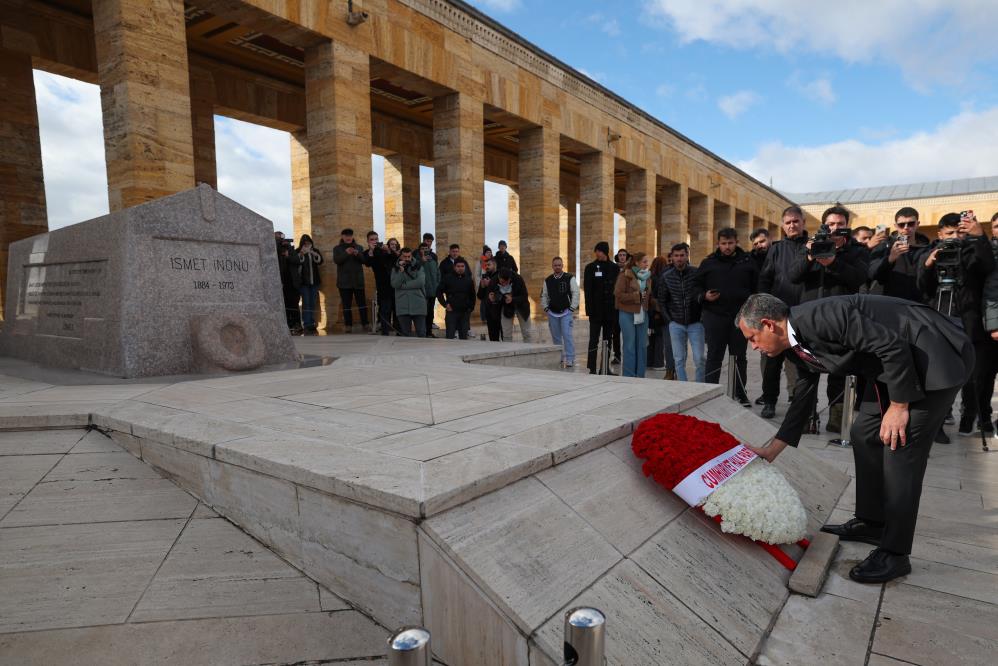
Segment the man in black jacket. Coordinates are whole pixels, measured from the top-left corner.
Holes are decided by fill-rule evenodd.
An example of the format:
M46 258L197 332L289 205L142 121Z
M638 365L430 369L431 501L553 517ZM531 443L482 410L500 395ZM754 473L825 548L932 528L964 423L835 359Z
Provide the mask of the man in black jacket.
M467 270L467 262L461 255L460 246L456 243L450 245L448 254L444 259L440 261L439 267L440 271L441 279L446 275L453 272L455 266L458 261L464 262Z
M482 317L486 324L490 341L502 341L501 312L502 308L494 288L498 281L498 272L495 257L491 257L486 263L486 270L482 273L478 288L477 295L480 305Z
M965 434L972 433L975 419L979 428L988 434L993 433L991 400L998 361L998 345L984 328L982 318L983 284L995 266L995 259L988 239L971 210L967 216L949 212L940 219L938 230L938 240L925 255L919 266L918 285L928 303L945 314L960 320L965 331L972 341L976 355L976 364L973 380L963 388L959 432ZM959 266L940 268L937 261L942 243L947 240L958 245ZM942 283L940 272L946 273L954 281Z
M772 294L792 307L801 303L802 287L789 280L790 266L796 262L800 249L809 239L804 225L806 216L799 206L791 206L782 211L782 224L784 239L771 243L764 265L760 273L758 288L759 292ZM793 401L793 387L796 381L796 365L784 363L785 355L780 355L773 357L766 356L763 369L763 395L755 403L764 405L760 416L772 419L775 415L775 406L779 396L781 369L786 371L788 394Z
M505 240L500 240L497 247L498 249L494 256L496 263L497 271L507 268L514 272L518 272L517 264L514 258L507 250L507 244Z
M513 341L513 321L519 319L523 342L532 342L532 329L530 321L530 310L529 295L524 281L520 275L507 268L498 270L498 277L494 288L497 298L501 305L501 318L502 336L504 341Z
M758 269L751 256L737 246L736 229L724 228L717 231L717 250L700 264L693 281L701 304L707 350L706 367L706 380L710 383L719 383L722 365L726 349L739 372L739 379L736 383L736 398L744 407L752 407L745 391L745 380L747 376L746 341L736 327L734 319L740 307L750 295L756 291L758 279Z
M759 273L761 273L765 263L771 243L768 230L764 228L757 228L750 235L751 255L756 264Z
M869 249L852 239L849 229L849 211L841 206L833 206L824 212L821 219L822 226L828 229L835 247L833 256L825 258L813 256L811 252L814 239L809 240L799 251L797 261L790 266L789 279L794 283L802 286L801 303L832 296L856 294L866 284L869 266ZM836 433L840 432L845 384L845 376L829 375L826 394L829 406L826 431Z
M611 340L614 328L613 324L616 314L614 298L614 289L619 270L618 264L608 259L609 245L605 240L596 244L594 250L595 259L585 266L582 286L585 299L585 307L589 322L589 335L587 364L590 374L596 374L597 350L601 334L603 340ZM613 350L617 357L620 353L619 346Z
M705 338L704 327L701 321L701 310L697 287L695 283L697 268L689 265L689 247L685 242L672 246L670 254L672 266L663 273L661 278L662 288L661 295L656 297L664 306L664 316L668 322L670 339L676 366L677 377L681 381L687 381L686 366L688 339L694 362L695 382L705 382L705 369L704 348Z
M333 260L337 267L336 283L340 294L343 311L343 320L346 332L352 332L353 317L352 310L352 302L356 301L358 311L362 327L366 329L368 325L368 313L365 296L363 248L354 239L353 229L347 228L342 230L340 243L333 249Z
M917 285L918 264L924 260L924 254L928 251L929 239L918 232L919 222L919 212L911 207L903 207L895 215L896 235L892 238L884 238L871 252L868 274L868 278L876 284L870 286L872 292L922 303L923 295Z
M371 268L375 278L377 299L377 315L381 335L388 336L392 327L392 317L394 310L394 290L391 285L391 275L398 258L398 253L390 246L380 242L378 233L374 231L369 231L366 238L368 247L363 256L364 263L367 267Z
M793 308L765 293L750 297L737 315L739 327L751 346L772 356L789 351L787 358L798 366L797 396L775 438L765 447L748 447L770 462L788 445L796 446L810 414L810 396L816 393L820 373L863 376L866 384L860 411L850 433L856 469L856 517L840 525L827 525L821 529L845 540L861 541L878 547L849 573L856 582L883 583L911 572L910 559L923 478L931 446L952 401L973 370L973 345L957 324L927 306L895 298L867 295L839 296L806 303Z
M474 308L476 298L474 283L464 260L460 258L453 264L453 271L441 276L441 282L437 292L439 302L445 309L446 338L454 339L456 333L460 340L467 340L467 334L470 329L470 315Z

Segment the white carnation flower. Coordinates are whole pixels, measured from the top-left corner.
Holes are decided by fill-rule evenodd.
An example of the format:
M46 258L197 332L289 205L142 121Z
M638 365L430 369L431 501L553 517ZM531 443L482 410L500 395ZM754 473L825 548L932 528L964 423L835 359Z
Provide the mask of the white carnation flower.
M711 517L722 516L721 528L723 532L741 534L758 541L773 544L793 544L806 537L807 515L799 497L796 492L777 468L757 458L750 463L739 473L712 492L702 504L704 512Z

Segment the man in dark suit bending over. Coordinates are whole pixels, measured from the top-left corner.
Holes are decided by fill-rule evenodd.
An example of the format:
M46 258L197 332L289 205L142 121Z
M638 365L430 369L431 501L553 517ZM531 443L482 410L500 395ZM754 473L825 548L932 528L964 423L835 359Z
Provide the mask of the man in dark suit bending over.
M845 540L861 541L878 547L850 571L850 577L857 582L880 583L911 573L909 561L923 478L931 445L956 395L969 378L974 366L973 346L960 327L925 305L891 297L862 295L828 297L791 308L773 295L757 294L749 297L735 321L752 347L773 358L788 350L786 357L798 367L795 398L775 438L764 448L748 447L770 462L787 446L796 446L804 429L821 373L863 376L867 381L859 412L850 432L856 468L856 517L841 525L827 525L821 529Z

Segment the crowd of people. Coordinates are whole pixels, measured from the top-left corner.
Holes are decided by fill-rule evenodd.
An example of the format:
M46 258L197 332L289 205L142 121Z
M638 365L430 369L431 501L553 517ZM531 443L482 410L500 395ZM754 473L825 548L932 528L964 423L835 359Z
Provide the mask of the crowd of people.
M488 245L472 262L463 257L461 246L452 243L442 261L433 250L434 235L426 232L417 248L402 247L394 237L382 243L376 231L367 232L364 246L356 241L352 229L344 229L332 255L346 330L354 328L354 308L364 330L374 318L380 335L435 337L434 312L438 303L443 309L445 337L468 339L475 312L491 341L512 340L516 327L526 343L536 339L531 318L531 290L537 290L553 343L563 346L563 365L575 366L574 323L583 305L590 325L585 364L590 373L599 373L598 352L603 342L612 356L611 366L627 377L644 377L648 368L663 370L665 379L719 383L726 354L736 368L735 398L748 409L753 406L747 385L748 349L734 318L752 293L770 293L791 307L831 296L865 293L884 295L930 305L958 321L973 341L977 358L973 378L963 389L959 430L993 432L990 401L998 365L998 246L987 237L973 211L943 215L932 232L923 228L915 208L900 208L892 225L850 228L850 210L836 205L823 212L819 227L809 234L803 209L792 205L781 213L782 239L772 239L767 229L758 229L742 240L733 227L717 230L715 249L696 266L691 261L689 244L677 243L666 256L654 257L621 249L611 258L609 242L598 242L579 279L566 271L563 257L552 257L551 272L540 285L526 285L503 240L494 254ZM324 256L304 234L296 246L278 233L277 248L290 330L296 334L315 335L317 298ZM782 374L787 374L788 400L794 401L795 369L783 356L760 356L761 390L756 402L763 418L775 418ZM826 391L829 407L825 429L837 433L843 409L844 376L833 374L828 377ZM365 295L365 267L373 272L377 298L370 314ZM693 376L687 376L687 359L692 356Z

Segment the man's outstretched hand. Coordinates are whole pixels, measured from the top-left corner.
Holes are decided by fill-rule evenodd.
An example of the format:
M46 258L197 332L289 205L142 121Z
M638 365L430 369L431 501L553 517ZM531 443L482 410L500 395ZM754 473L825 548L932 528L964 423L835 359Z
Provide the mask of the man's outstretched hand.
M788 445L786 442L775 438L765 447L756 447L746 444L745 447L768 462L772 463L775 459Z

